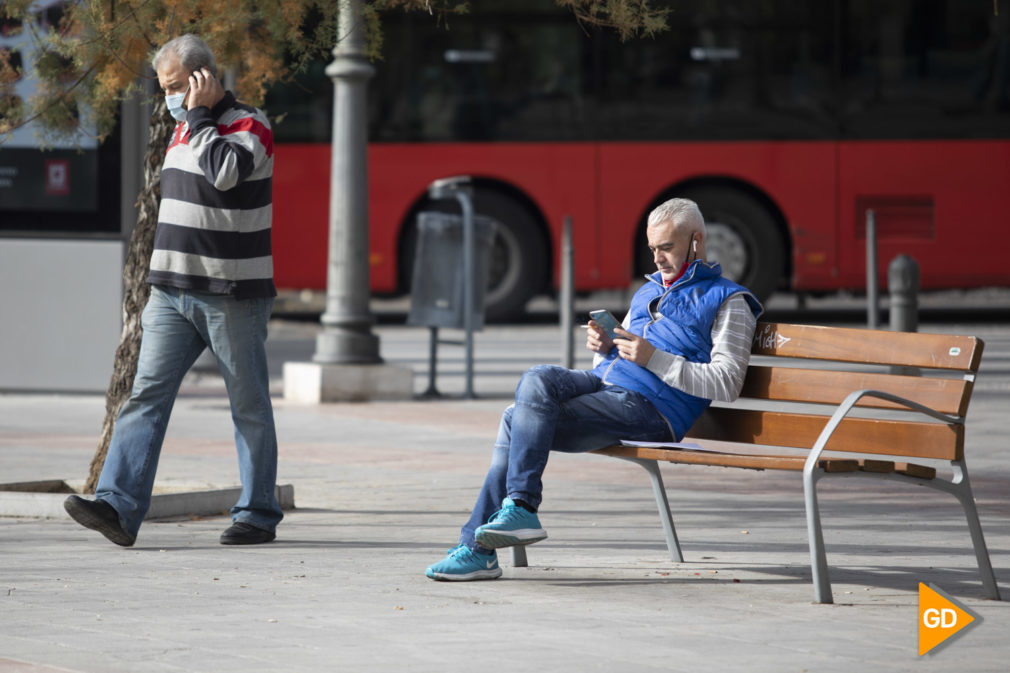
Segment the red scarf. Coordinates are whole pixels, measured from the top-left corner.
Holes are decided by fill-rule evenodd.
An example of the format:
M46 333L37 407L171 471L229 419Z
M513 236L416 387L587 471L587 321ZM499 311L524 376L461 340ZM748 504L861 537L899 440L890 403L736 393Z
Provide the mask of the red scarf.
M664 287L669 287L683 276L688 268L689 264L685 262L676 276L672 279L668 281L664 279L663 282Z

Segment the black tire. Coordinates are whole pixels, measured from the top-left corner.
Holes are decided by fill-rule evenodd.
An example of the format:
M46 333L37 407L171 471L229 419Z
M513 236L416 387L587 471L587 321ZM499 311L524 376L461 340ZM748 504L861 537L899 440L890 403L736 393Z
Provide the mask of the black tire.
M476 214L487 216L496 222L496 231L491 256L488 285L485 296L485 321L490 322L503 322L515 320L524 314L527 302L545 287L549 272L548 255L549 247L536 219L524 205L503 193L487 188L480 188L475 191L474 208ZM420 204L405 226L400 255L400 272L407 292L411 278L416 242L416 213L425 210L443 211L456 214L460 212L458 204L444 201L427 201Z
M707 225L706 251L708 260L721 262L724 276L748 288L759 300L764 301L776 290L784 276L786 247L773 215L756 199L741 191L730 188L708 187L697 187L684 190L675 195L693 200L698 204ZM655 269L652 258L643 244L639 259L640 268L650 272Z

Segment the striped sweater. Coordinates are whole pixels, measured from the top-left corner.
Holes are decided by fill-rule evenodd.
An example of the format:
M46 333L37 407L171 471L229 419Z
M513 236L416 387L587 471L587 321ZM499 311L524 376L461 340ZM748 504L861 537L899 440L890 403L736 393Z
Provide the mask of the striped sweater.
M240 103L227 91L225 96L212 110L202 107L189 110L186 121L178 124L167 152L161 175L161 202L148 283L246 298L275 296L271 247L273 146L272 131L264 112Z

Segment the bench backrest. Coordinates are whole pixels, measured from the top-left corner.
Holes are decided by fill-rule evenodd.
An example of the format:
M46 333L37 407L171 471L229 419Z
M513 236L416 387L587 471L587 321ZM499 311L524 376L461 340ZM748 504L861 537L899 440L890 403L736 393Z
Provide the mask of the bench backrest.
M875 389L906 398L960 419L951 423L935 422L920 413L912 414L892 402L865 396L857 406L877 411L846 418L840 425L825 449L835 451L954 460L963 459L965 416L985 343L977 337L897 332L759 322L741 399L729 406L711 406L687 435L691 438L810 449L836 406L855 390Z

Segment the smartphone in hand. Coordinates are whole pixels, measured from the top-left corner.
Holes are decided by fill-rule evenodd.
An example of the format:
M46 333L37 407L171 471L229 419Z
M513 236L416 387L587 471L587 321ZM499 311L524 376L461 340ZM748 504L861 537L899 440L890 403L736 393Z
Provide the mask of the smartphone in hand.
M622 325L608 310L594 310L589 313L592 320L596 322L605 333L612 339L622 338L616 334L614 330Z

